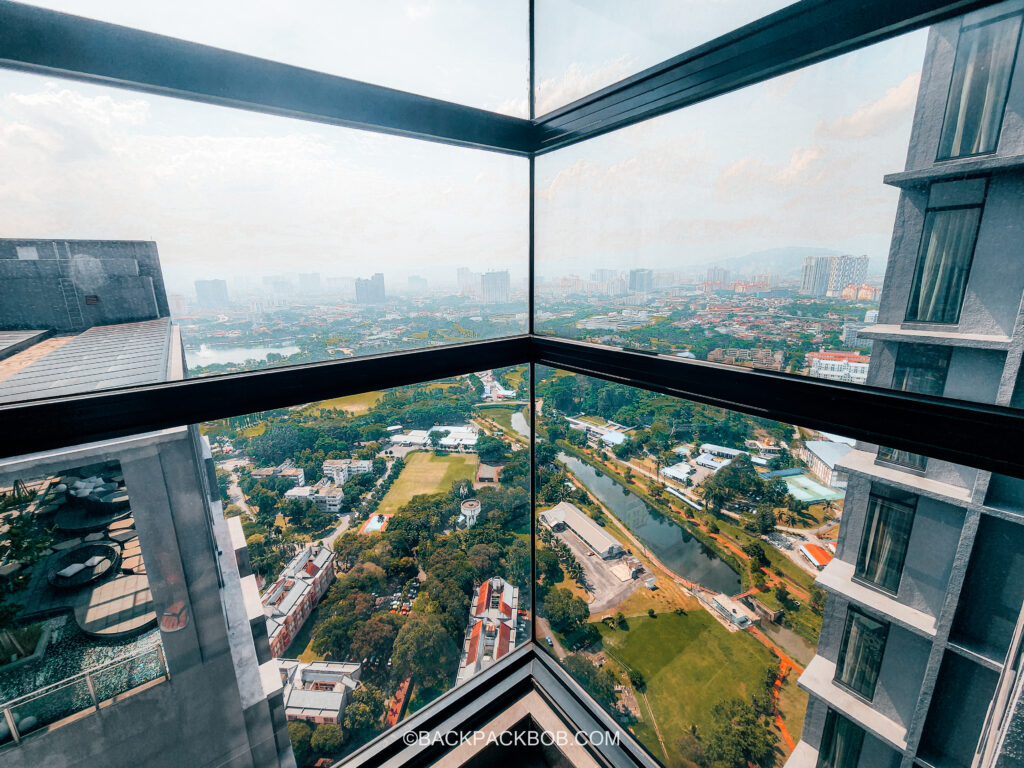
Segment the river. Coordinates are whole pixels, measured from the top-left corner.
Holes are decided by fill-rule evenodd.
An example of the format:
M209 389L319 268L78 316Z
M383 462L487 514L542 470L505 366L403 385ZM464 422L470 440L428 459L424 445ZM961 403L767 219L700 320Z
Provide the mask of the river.
M237 364L252 360L262 361L272 352L286 357L300 351L299 346L291 345L277 347L267 346L212 346L203 343L199 349L186 349L186 359L189 369L214 364Z
M639 498L606 476L598 474L590 465L561 452L558 458L566 464L577 478L667 567L684 578L713 590L731 595L741 592L741 579L734 569L681 527L650 508Z

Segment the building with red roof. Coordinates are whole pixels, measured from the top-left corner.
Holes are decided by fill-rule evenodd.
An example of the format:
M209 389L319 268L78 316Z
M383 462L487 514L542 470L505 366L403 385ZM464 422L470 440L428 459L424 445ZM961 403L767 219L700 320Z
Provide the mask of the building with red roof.
M475 591L470 606L470 619L457 678L458 683L465 681L508 653L516 645L517 627L518 589L500 577L493 577L481 583Z

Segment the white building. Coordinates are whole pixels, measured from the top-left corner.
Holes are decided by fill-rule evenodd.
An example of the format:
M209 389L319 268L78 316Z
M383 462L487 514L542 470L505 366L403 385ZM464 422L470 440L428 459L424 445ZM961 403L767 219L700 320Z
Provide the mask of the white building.
M438 447L447 450L463 452L474 452L479 432L475 428L463 425L459 426L434 426L427 430L411 430L407 433L393 435L390 440L395 446L414 447L433 447L429 436L435 432L447 432L447 434L439 440Z
M859 384L865 384L867 380L870 356L859 356L842 353L809 353L806 358L811 362L809 375L813 377L836 381Z
M563 501L551 509L540 513L540 520L553 531L558 532L569 528L589 547L603 559L613 559L622 555L624 551L622 546L591 518L571 503Z
M321 487L313 497L313 500L322 511L331 514L337 514L341 509L345 497L343 489L337 486Z
M373 471L373 463L369 460L355 460L350 459L331 459L323 461L322 470L324 476L331 478L335 485L342 485L357 474L365 474Z
M686 462L681 462L671 466L662 468L660 474L670 479L682 482L686 480L694 471L692 467Z
M847 484L847 476L844 472L837 470L836 466L853 448L844 442L834 442L826 440L806 441L803 459L807 462L812 473L829 486L839 489L844 489Z
M474 526L478 521L481 509L481 504L479 500L475 498L466 499L461 503L460 512L456 524L458 528L468 528Z

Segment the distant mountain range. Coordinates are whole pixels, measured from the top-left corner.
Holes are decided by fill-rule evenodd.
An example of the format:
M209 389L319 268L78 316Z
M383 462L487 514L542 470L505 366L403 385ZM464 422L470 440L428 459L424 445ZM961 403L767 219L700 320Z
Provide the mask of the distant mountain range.
M843 255L843 251L821 248L789 246L758 251L718 261L713 266L725 268L735 275L743 274L750 275L765 273L773 273L783 277L793 277L801 274L803 260L806 256L819 255L832 256ZM869 261L869 273L881 272L884 268L884 263L876 263L875 258Z

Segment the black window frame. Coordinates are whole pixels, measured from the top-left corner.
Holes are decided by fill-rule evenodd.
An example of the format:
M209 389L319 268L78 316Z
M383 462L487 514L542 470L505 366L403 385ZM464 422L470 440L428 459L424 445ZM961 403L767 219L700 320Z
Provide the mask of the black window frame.
M849 436L1017 477L1024 477L1024 464L1003 447L1024 442L1023 410L689 360L539 336L534 333L534 159L539 155L997 3L991 0L803 0L554 111L536 117L533 54L533 4L530 0L530 119L521 119L14 2L0 3L0 67L281 116L520 156L530 161L528 334L477 342L0 405L0 433L18 437L0 444L0 457L15 456L461 374L492 367L529 363L532 401L535 365L546 365L683 398ZM470 699L486 683L519 673L528 648L490 669L478 682L453 690L424 710L424 717ZM534 680L561 677L568 707L600 714L586 694L543 655L532 660ZM349 766L383 765L382 745L393 745L403 728L399 725L348 758ZM638 766L654 763L639 746L628 761Z
M945 108L939 134L939 141L936 153L936 162L942 162L987 156L997 152L1005 115L1005 110L1017 58L1021 37L1021 29L1024 24L1024 11L1017 10L1009 13L999 15L970 24L962 25L958 32L953 64L945 102ZM961 45L965 33L1009 19L1017 16L1017 35L1006 89L1002 95L1002 104L999 111L999 125L995 137L995 145L992 149L970 153L953 155L942 152L942 144L946 129L946 120L948 116L949 100L953 90L953 84L956 78L956 69L959 62Z
M891 622L876 617L864 610L852 604L848 604L842 639L837 660L834 682L846 690L867 701L872 701L875 693L891 626ZM874 671L874 676L869 691L860 690L843 681L840 677L840 667L849 648L850 631L852 624L856 617L861 617L883 625L884 629L881 651L877 661L877 667Z
M862 727L829 706L827 710L818 757L815 768L858 768L863 748L863 742L866 732ZM826 752L833 748L836 729L840 720L860 730L860 740L856 750L857 757L853 766L836 766L826 764Z
M868 507L878 501L906 508L911 515L904 545L900 554L898 568L898 576L894 589L869 579L865 574L866 560L865 550L869 543L870 531L870 517L866 515L856 558L853 579L858 582L870 588L894 597L898 596L899 591L905 571L906 559L912 537L917 515L918 496L911 494L906 498L894 498L892 493L878 492L874 485L868 495Z

